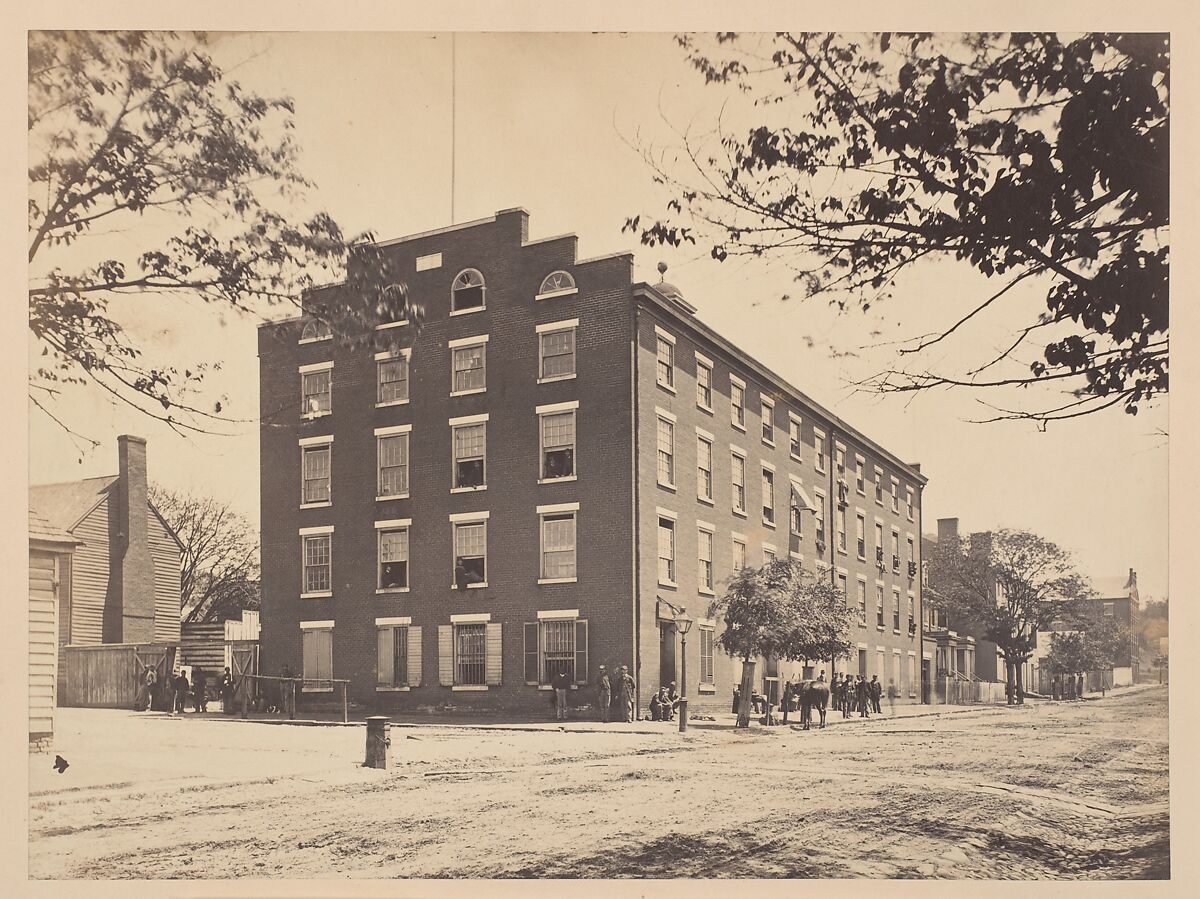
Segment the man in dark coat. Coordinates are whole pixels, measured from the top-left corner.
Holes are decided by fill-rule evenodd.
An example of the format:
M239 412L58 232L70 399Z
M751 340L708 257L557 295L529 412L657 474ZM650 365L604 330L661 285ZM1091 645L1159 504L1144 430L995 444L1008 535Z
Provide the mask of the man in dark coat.
M599 677L597 683L597 707L599 711L601 721L605 723L609 722L611 699L611 686L605 666L601 665L599 668Z
M633 719L635 682L629 674L626 666L621 666L618 672L615 687L615 693L618 709L622 721L630 723Z
M207 676L203 669L197 665L193 670L194 708L195 712L207 712Z
M860 674L857 678L856 689L856 701L859 711L860 717L865 718L870 717L870 686L868 681Z
M556 718L562 720L567 720L567 711L568 693L570 686L570 677L565 668L559 670L553 677L553 684L555 696Z
M231 715L234 713L234 708L233 697L234 691L232 674L229 667L225 667L219 683L224 713Z
M873 675L869 686L870 690L871 702L873 711L877 714L881 714L882 685L878 678L878 675Z
M175 697L174 712L184 713L186 701L189 692L190 686L186 673L181 670L180 674L176 676L173 683L175 690Z

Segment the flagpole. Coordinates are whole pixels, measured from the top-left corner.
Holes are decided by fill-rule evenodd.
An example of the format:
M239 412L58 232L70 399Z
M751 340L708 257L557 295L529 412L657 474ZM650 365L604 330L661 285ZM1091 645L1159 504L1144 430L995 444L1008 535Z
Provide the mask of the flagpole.
M452 226L455 222L455 188L456 166L456 33L452 31L451 36L451 164L450 191L450 223Z

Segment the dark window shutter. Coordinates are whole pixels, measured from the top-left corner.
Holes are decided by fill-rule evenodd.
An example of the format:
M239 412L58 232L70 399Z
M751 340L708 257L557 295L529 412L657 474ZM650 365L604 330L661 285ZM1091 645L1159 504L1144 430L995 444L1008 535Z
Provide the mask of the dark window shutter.
M575 621L575 683L580 684L587 684L589 675L588 668L588 623L585 619Z
M527 684L535 685L539 683L538 646L538 622L524 623L524 679Z

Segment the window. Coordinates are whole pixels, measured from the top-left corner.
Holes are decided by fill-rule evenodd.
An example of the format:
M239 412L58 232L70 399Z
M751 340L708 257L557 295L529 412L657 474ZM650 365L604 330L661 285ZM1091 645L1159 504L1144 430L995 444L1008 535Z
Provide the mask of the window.
M883 505L883 474L881 470L877 468L875 470L875 499L878 505Z
M818 429L814 429L814 441L815 463L816 470L820 472L825 472L826 466L825 433Z
M837 480L844 482L846 478L846 451L844 447L838 446L835 449L835 459Z
M865 495L865 459L861 456L856 456L856 490L859 495Z
M914 492L912 487L906 485L905 489L906 499L906 516L909 521L914 521Z
M307 371L302 371L302 408L304 417L311 418L331 414L331 383L332 365L330 364L317 370Z
M791 500L789 506L789 517L790 533L798 537L802 536L802 514L804 510L801 506L795 494L796 490L793 485Z
M774 509L774 472L765 467L762 470L762 486L763 522L773 526L775 522Z
M454 469L453 488L458 489L485 488L486 422L480 422L453 426L453 455Z
M916 575L915 544L914 537L907 537L907 557L909 576L912 577Z
M664 336L660 333L657 337L657 351L656 374L658 385L674 392L674 341Z
M893 512L898 513L899 511L899 480L893 477L891 480L891 507Z
M763 544L762 551L763 549L763 561L764 565L774 562L776 559L776 551L773 545L767 544Z
M707 411L712 412L712 364L702 360L698 356L696 361L697 405Z
M801 449L802 445L801 430L801 420L790 416L789 421L789 452L792 457L798 461L801 460Z
M701 590L712 593L714 587L713 564L713 553L714 535L712 531L700 527L698 531L698 583Z
M741 539L734 537L732 541L733 554L733 567L735 571L746 568L747 555L747 551L745 539Z
M574 617L576 613L572 611L560 613L540 613L556 617L525 623L524 643L525 668L524 677L526 684L551 685L558 674L565 673L572 684L587 684L589 675L587 655L588 651L587 620Z
M825 532L825 496L819 492L817 492L815 516L816 540L818 544L824 544L826 535Z
M486 624L482 623L454 624L454 685L483 685L487 684L486 673L486 659L487 653Z
M486 387L486 341L472 344L452 347L452 395L485 391Z
M545 580L572 580L576 578L576 512L572 510L541 514L541 556L540 579Z
M554 328L539 332L539 380L546 381L572 378L576 373L576 330L574 324L564 327L554 326Z
M769 445L774 446L774 429L773 425L774 403L767 399L763 398L761 402L762 441Z
M899 590L893 590L893 630L899 633L901 620L900 615L901 603Z
M847 548L846 519L846 512L845 507L839 505L836 511L837 537L837 547L841 552L845 552Z
M538 297L576 290L576 284L572 275L565 271L560 270L551 273L544 278L538 291Z
M322 445L302 446L302 505L331 503L331 445L327 443Z
M409 533L407 527L378 529L378 569L377 588L381 590L399 590L408 588Z
M1102 615L1106 618L1115 617L1115 603L1111 602L1104 602L1102 606Z
M733 426L741 430L745 430L745 387L743 383L733 380L731 375L730 395L731 399L731 422Z
M907 605L907 624L910 635L914 634L915 630L915 619L914 615L915 601L913 596L909 594Z
M866 523L865 516L860 513L856 515L856 521L857 557L861 560L866 560Z
M867 618L867 582L860 578L857 583L859 616L861 625L865 627Z
M409 686L409 627L405 625L377 625L377 687L400 687Z
M486 521L454 522L455 570L455 585L461 587L476 585L486 585Z
M746 511L746 487L745 483L746 469L746 462L745 457L733 452L731 476L733 499L733 511L744 515Z
M306 535L303 539L303 591L304 595L319 594L327 594L331 592L331 534L325 533L317 535Z
M331 328L328 322L318 319L311 319L304 325L300 340L301 343L314 342L333 338Z
M576 411L571 409L550 413L540 414L541 448L541 480L549 480L576 477L574 458L576 443Z
M837 581L838 589L845 599L848 606L851 599L848 589L848 580L847 575L843 573L839 573L837 576Z
M452 295L451 314L482 309L485 305L485 285L482 275L476 269L466 269L455 278L452 288Z
M377 405L387 405L404 403L409 400L409 361L406 355L377 358Z
M893 572L898 574L900 570L900 555L899 532L893 529L892 534L892 566Z
M875 527L875 538L876 560L878 567L882 568L884 565L884 556L885 552L884 539L884 531L882 523L876 522Z
M699 499L711 502L713 498L712 441L702 436L697 436L697 495Z
M877 619L876 624L878 628L882 629L885 625L885 612L884 587L881 583L876 585L877 593L877 600L876 605Z
M675 585L675 521L670 518L660 516L658 520L658 579L660 583Z
M417 257L415 261L415 270L419 272L433 270L440 268L442 264L442 253L438 252Z
M657 422L657 479L659 485L674 488L674 424L669 420L659 415Z
M713 686L715 682L714 653L715 639L715 631L713 627L702 625L698 627L699 641L700 673L699 682L701 686Z
M408 472L408 460L409 438L408 433L377 435L378 471L377 497L406 497L409 491Z
M332 627L304 627L309 622L301 622L302 632L302 675L305 679L316 680L327 680L332 678ZM306 690L311 690L312 686L306 686Z

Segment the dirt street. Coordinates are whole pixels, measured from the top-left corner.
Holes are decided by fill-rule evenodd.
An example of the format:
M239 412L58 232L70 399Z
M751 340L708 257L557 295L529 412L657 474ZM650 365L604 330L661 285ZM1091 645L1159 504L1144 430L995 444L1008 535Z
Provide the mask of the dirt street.
M629 726L649 733L484 730L427 726L392 729L392 769L363 769L364 728L276 726L216 718L178 719L102 710L60 710L56 748L71 764L65 775L49 770L53 755L30 756L30 875L35 878L434 877L716 877L1161 878L1169 875L1167 689L1149 687L1081 703L1049 703L847 723L811 732L755 726L747 732L702 722L683 737L670 724Z

